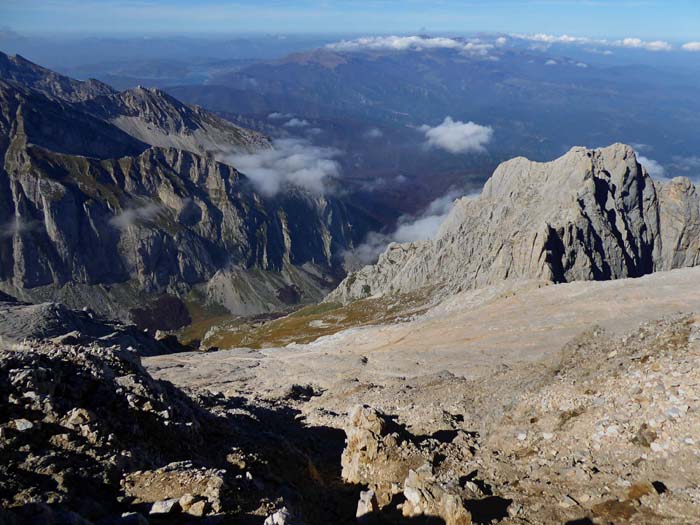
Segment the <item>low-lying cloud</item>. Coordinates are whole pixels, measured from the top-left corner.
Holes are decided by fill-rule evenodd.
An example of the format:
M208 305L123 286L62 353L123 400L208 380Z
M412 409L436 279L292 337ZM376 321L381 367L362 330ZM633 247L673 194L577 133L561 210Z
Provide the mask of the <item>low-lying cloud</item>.
M13 237L17 234L23 234L41 230L41 223L38 221L15 216L15 217L11 219L3 224L0 224L0 239L4 239Z
M282 120L289 119L294 117L294 115L289 113L275 112L268 114L268 119L273 120Z
M390 233L369 232L363 243L350 252L346 254L346 264L351 269L364 265L374 263L390 243L395 242L403 243L434 239L441 225L453 207L455 199L461 196L463 192L453 190L432 201L420 214L413 216L405 215L399 218L396 229Z
M637 160L639 164L643 166L651 177L658 180L662 180L666 178L666 171L664 167L657 161L641 155L637 155Z
M483 126L470 121L466 123L454 120L448 116L440 125L433 127L426 125L420 126L419 130L425 133L427 144L431 147L439 148L454 154L472 152L482 152L486 151L485 145L491 141L494 132L493 128L487 126Z
M371 128L366 131L363 135L364 138L368 140L372 140L377 139L383 137L383 132L379 129L375 127L376 128Z
M575 43L583 44L590 43L591 39L584 37L577 37L564 34L565 35L553 35L541 33L536 34L512 34L511 37L519 39L548 44L577 44Z
M141 223L151 221L166 210L164 207L155 203L146 203L141 206L128 207L121 212L110 219L110 224L116 228L122 231Z
M651 51L669 51L673 49L672 45L664 41L644 41L638 38L626 38L622 40L613 42L613 45L621 47L644 49Z
M365 37L352 40L345 40L327 45L326 48L336 51L386 50L401 51L420 51L428 49L453 49L466 54L480 55L485 56L495 46L477 39L470 39L466 40L441 37L407 36L377 36L375 37Z
M686 51L696 52L700 52L700 42L689 42L682 45L682 49Z
M221 159L248 177L259 192L268 197L275 195L287 185L296 186L317 194L328 193L331 182L340 176L341 170L339 163L334 159L342 153L334 148L321 147L313 145L308 140L287 138L274 140L271 148L251 153L239 153L226 156Z
M567 35L555 35L539 33L537 34L512 34L511 37L549 46L554 44L585 45L593 45L609 47L617 47L639 49L655 52L662 51L671 51L674 47L669 43L661 40L647 41L637 38L630 37L617 40L597 39L586 37L582 37Z
M305 127L309 126L309 122L307 120L303 119L296 118L292 118L284 124L284 127L295 128Z

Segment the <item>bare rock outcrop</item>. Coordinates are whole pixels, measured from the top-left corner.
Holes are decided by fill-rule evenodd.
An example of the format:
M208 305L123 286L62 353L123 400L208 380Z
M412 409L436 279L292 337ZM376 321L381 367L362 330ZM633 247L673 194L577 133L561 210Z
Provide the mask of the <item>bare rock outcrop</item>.
M183 351L189 349L181 344L175 338L167 337L154 338L133 325L126 325L103 318L88 310L82 311L72 310L59 303L28 304L15 301L4 301L0 296L0 342L9 343L19 343L30 341L50 340L56 344L96 344L103 347L118 345L137 349L140 356L150 356Z
M175 500L183 511L190 513L199 513L208 511L217 513L222 511L222 494L225 488L225 471L214 469L197 468L190 462L175 462L155 470L137 471L130 473L122 479L121 485L127 497L132 498L134 504L145 503L150 503L154 506L161 502Z
M394 494L401 492L401 484L408 474L411 468L417 468L425 461L419 449L412 443L402 438L398 431L398 426L394 424L383 414L368 406L357 406L349 416L349 425L346 430L347 438L347 445L341 457L342 478L349 483L369 485L374 493L380 507L388 505Z
M650 272L697 264L700 254L698 197L692 184L686 179L675 179L659 190L638 161L632 148L621 143L592 151L578 146L554 162L542 163L516 158L501 164L487 182L479 198L459 198L435 240L389 246L375 265L366 267L348 276L328 299L347 301L378 294L406 293L426 287L454 291L481 287L507 279L539 279L554 282L567 282L579 280L602 280L641 276Z
M471 441L465 433L458 432L450 439L414 436L384 414L368 406L359 405L351 412L347 429L347 444L341 459L343 478L346 482L368 486L369 490L361 493L357 509L358 519L362 522L370 523L381 515L390 516L392 512L399 512L404 518L424 516L441 518L447 525L468 525L472 523L471 515L465 504L466 499L479 498L483 495L474 483L463 481L474 467L470 451Z

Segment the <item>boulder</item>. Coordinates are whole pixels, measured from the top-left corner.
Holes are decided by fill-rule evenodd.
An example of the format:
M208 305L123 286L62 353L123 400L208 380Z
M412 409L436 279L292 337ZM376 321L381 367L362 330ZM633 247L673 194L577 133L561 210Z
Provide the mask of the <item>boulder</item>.
M424 465L418 469L410 471L404 483L404 495L407 501L403 504L402 512L405 517L414 517L423 515L430 516L437 516L443 519L446 525L470 525L472 521L470 512L464 507L458 486L439 483L435 478L429 465Z
M149 514L154 515L170 514L182 511L181 510L178 498L172 498L170 499L154 502L151 507Z
M346 482L367 485L373 492L378 506L382 507L388 504L394 495L393 486L403 481L411 468L415 468L422 463L423 459L417 447L403 436L400 428L382 413L368 406L359 405L351 412L347 430L347 444L341 456L342 476Z
M172 499L177 499L182 507L186 511L198 501L203 499L214 512L219 512L222 507L221 497L224 486L224 471L213 469L200 469L187 462L176 462L156 470L146 471L139 471L128 474L122 481L122 486L126 494L137 502L153 502ZM201 510L201 505L196 508Z

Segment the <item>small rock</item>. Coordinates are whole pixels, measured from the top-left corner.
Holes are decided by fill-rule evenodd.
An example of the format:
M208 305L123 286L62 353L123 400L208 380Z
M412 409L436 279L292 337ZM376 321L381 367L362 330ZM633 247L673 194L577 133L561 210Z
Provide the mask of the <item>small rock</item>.
M554 438L554 434L549 432L544 432L542 435L543 439L548 441Z
M26 419L22 418L23 419L18 419L14 420L14 424L16 429L21 432L25 431L30 430L34 427L34 423Z
M292 525L292 516L290 512L284 507L273 514L268 516L263 525Z
M181 510L178 497L166 500L160 501L153 503L150 512L151 515L162 514L169 514L178 512Z
M517 440L520 441L525 441L527 438L527 433L523 432L519 432L516 436Z
M361 492L357 507L356 516L361 523L366 520L367 516L379 512L379 507L375 491L369 490Z
M559 506L563 508L569 508L574 506L577 505L576 501L571 498L571 497L567 495L559 501Z
M208 502L204 500L201 500L194 503L188 508L187 513L193 516L202 517L206 515L209 509L209 506Z
M680 410L676 407L671 407L666 411L666 415L671 418L678 418L682 415L681 414Z
M94 414L86 409L80 408L74 408L68 412L66 418L66 422L71 425L78 426L86 424L90 422L94 419Z
M180 507L183 511L187 512L192 505L197 502L198 498L189 493L180 497L179 502Z
M130 512L121 514L121 519L118 521L119 525L149 525L148 521L142 514L133 512Z

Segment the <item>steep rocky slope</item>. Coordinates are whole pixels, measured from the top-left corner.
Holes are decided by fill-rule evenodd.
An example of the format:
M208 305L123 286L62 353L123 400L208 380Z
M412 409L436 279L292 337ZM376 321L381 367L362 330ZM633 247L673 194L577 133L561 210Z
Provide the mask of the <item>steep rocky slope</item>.
M153 146L177 148L200 154L218 154L241 150L247 151L269 146L267 139L262 135L224 120L198 107L186 105L157 89L138 88L121 92L116 91L107 85L95 80L79 81L59 74L31 62L20 56L9 56L0 52L0 79L16 87L23 88L42 94L54 101L68 103L60 111L68 111L67 106L72 105L71 109L86 113L112 124L143 143ZM45 108L32 108L40 115L45 114Z
M198 108L188 107L159 91L138 89L123 93L90 91L86 86L14 57L3 56L9 79L0 83L0 289L26 301L60 300L74 307L87 306L107 315L134 318L134 307L158 308L151 303L165 294L227 308L237 315L281 310L301 301L319 300L337 281L341 252L353 244L354 233L345 206L337 199L290 188L275 197L262 198L242 173L213 159L216 154L237 149L251 150L270 146L264 137L226 122ZM161 316L145 315L172 324L172 310Z
M501 164L486 184L479 198L460 198L434 240L409 244L392 244L381 256L377 264L353 273L329 296L329 300L351 300L377 294L404 293L427 287L453 291L480 287L507 279L541 279L554 282L629 277L696 264L700 253L700 201L693 185L686 179L678 178L658 188L637 160L633 149L620 143L601 149L574 148L561 158L549 163L539 163L517 158Z
M11 81L42 93L52 98L73 102L85 101L96 96L116 93L113 89L108 85L93 79L82 81L72 79L35 64L19 55L11 56L0 52L0 78L6 81Z
M270 523L268 516L291 514L290 509L308 524L345 523L353 513L358 490L340 480L338 459L344 435L341 430L306 427L294 419L295 411L263 402L194 392L188 395L167 382L154 380L143 368L137 355L142 345L126 346L113 340L75 341L32 340L21 343L0 342L0 492L0 523L7 525L91 524L206 523Z
M175 148L200 154L228 154L237 150L251 151L264 147L269 147L269 141L259 133L239 127L199 108L185 105L160 90L139 87L124 92L101 95L84 102L81 106L85 111L110 122L130 135L152 146Z

